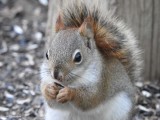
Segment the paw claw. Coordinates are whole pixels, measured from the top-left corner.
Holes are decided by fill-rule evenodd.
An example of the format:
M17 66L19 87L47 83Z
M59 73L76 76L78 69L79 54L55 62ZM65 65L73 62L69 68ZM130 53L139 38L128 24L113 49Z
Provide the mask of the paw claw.
M50 100L55 99L56 99L56 97L59 91L54 84L48 84L45 89L45 95L46 99Z
M61 89L58 94L56 98L56 99L58 102L63 103L67 102L71 100L73 95L71 91L71 88L66 87L62 89Z

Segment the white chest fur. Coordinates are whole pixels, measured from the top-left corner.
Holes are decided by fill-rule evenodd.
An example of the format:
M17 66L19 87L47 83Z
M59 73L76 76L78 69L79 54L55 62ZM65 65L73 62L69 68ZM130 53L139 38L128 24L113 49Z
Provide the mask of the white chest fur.
M132 105L131 101L125 92L121 92L114 97L108 101L106 103L102 104L94 110L87 112L80 112L72 110L64 111L49 108L45 109L47 110L46 116L46 120L128 120L128 114L130 111L132 107Z

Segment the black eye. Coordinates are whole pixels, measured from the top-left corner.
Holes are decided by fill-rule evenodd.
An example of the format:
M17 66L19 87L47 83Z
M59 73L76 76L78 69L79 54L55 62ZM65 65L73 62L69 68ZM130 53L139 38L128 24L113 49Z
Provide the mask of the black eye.
M76 63L80 63L82 58L82 57L80 52L77 52L74 57L74 62Z
M48 61L49 59L48 52L46 52L46 57Z

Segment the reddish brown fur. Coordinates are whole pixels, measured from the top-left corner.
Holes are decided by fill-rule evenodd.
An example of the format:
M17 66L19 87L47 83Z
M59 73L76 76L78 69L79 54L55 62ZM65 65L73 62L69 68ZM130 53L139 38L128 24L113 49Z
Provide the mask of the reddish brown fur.
M74 26L75 27L69 27L64 25L63 22L62 17L63 16L59 15L56 23L56 32L57 32L61 30L72 29L79 29L81 35L85 36L84 32L86 24L87 26L88 24L91 28L93 32L95 41L98 48L102 53L102 55L106 56L107 57L115 57L119 59L124 59L125 53L125 51L121 49L119 45L115 42L114 41L112 35L108 32L107 32L106 28L104 28L101 26L96 22L94 20L91 16L88 16L84 21L79 28Z
M62 17L63 16L59 15L56 22L55 31L57 32L64 29L64 27L65 27L63 22Z

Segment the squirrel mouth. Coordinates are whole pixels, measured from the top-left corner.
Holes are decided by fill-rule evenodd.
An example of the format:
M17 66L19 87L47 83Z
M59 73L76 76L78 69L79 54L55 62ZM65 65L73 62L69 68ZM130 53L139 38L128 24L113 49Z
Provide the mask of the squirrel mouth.
M59 88L64 88L64 85L60 84L61 83L54 82L56 86L61 87Z

